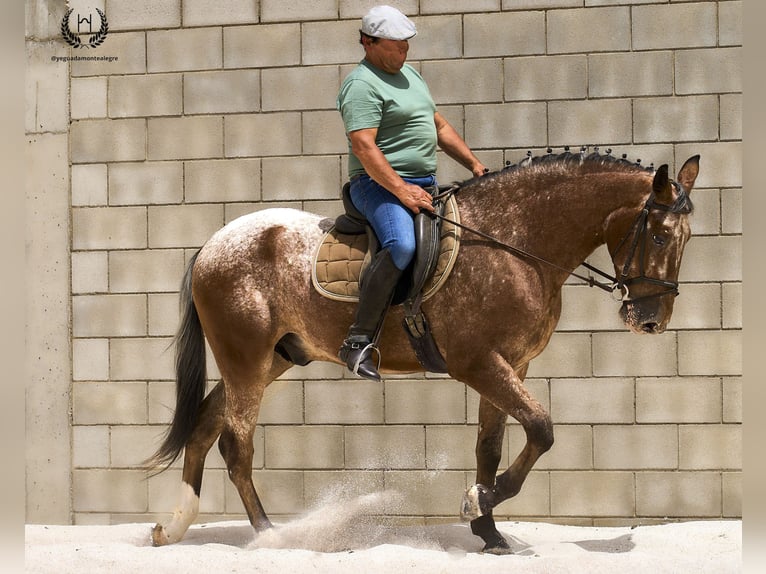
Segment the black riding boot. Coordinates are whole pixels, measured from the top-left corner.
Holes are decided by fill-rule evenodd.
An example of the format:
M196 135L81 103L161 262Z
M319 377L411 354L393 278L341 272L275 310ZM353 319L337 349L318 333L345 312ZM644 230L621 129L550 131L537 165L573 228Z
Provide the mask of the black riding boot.
M359 376L376 381L382 380L376 366L378 362L373 360L373 355L380 355L376 345L378 336L398 282L403 272L394 265L389 249L384 249L376 254L364 274L360 290L360 297L354 324L350 328L346 339L339 352L339 358L344 361L351 372Z

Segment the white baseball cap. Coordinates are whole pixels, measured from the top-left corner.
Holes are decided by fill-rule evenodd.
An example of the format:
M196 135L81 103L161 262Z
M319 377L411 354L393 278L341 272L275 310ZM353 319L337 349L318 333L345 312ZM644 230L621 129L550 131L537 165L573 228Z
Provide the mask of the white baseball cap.
M380 38L394 40L406 40L411 38L417 34L415 24L401 12L397 9L387 5L380 5L372 8L362 19L362 27L361 31L364 35Z

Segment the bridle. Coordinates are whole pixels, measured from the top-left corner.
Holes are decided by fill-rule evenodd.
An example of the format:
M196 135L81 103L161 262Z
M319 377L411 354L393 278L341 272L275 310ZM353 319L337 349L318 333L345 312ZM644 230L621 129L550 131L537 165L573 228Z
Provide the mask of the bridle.
M628 239L632 236L628 256L624 264L619 279L586 262L581 263L582 266L608 280L608 282L599 281L591 275L582 275L521 249L501 241L490 235L443 216L437 213L425 212L427 215L435 217L487 240L515 254L539 262L567 273L572 276L585 281L588 286L599 288L612 294L619 290L620 295L617 300L624 303L630 303L671 294L676 297L679 293L677 282L647 276L645 270L645 260L648 230L648 217L652 210L676 214L689 214L692 208L688 195L679 183L670 180L671 185L677 190L678 197L672 205L659 204L653 191L631 226L616 248L612 258L628 243ZM662 287L660 291L631 299L629 287L638 282L648 283ZM462 188L456 184L433 196L433 200L441 200L457 193ZM639 252L639 275L634 277L627 276L637 252Z

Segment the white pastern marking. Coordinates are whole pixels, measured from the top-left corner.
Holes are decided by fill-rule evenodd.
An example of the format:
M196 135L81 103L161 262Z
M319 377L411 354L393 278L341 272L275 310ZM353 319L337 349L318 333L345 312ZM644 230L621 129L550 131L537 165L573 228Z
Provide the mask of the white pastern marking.
M191 485L182 481L181 490L180 501L178 506L175 510L170 523L164 526L164 532L169 543L174 543L181 540L191 524L195 520L198 515L199 509L199 498L195 493Z

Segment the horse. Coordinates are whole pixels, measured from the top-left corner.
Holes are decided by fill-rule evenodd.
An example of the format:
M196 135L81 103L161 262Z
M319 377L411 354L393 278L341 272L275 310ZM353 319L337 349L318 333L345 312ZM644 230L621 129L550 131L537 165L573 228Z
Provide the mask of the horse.
M485 544L483 551L500 554L512 551L496 527L492 513L494 506L518 494L533 465L554 443L552 418L523 385L530 362L545 349L560 317L562 285L596 248L606 243L616 274L609 290L620 294L620 317L630 331L641 334L663 333L671 317L683 251L690 236L691 193L699 170L699 154L687 159L673 181L665 164L656 169L607 154L582 151L544 154L457 185L461 224L466 230L460 240L460 251L448 280L422 305L450 376L480 393L475 484L464 493L460 514ZM179 506L170 520L155 525L151 536L155 546L178 542L198 515L204 460L215 440L255 532L272 527L252 481L253 436L264 389L292 366L321 360L341 364L337 354L356 306L322 297L311 285L312 259L330 220L304 211L276 208L243 215L216 232L188 262L180 292L182 315L176 338L176 409L159 450L149 459L149 468L167 468L184 452ZM402 306L393 306L381 334L382 374L423 372L402 330ZM507 417L517 419L526 433L526 443L509 468L497 475ZM205 338L222 377L206 397Z

